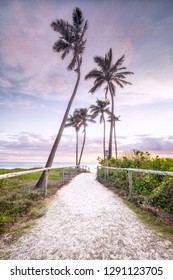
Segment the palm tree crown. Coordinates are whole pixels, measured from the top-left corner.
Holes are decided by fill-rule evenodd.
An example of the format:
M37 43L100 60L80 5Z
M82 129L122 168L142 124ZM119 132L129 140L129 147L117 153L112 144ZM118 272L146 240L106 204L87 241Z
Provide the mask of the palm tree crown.
M58 20L52 22L51 25L54 30L54 31L58 32L61 36L54 44L53 46L53 50L57 52L62 52L62 54L61 58L63 59L68 55L70 51L73 53L73 57L67 69L72 70L76 67L75 71L78 71L78 68L82 61L82 56L85 46L86 40L84 40L84 35L88 27L88 22L83 20L83 16L81 11L77 6L73 11L72 17L73 19L73 24L70 24L62 19L56 19Z
M124 55L119 59L118 59L114 65L112 62L112 49L110 49L108 53L104 56L106 57L96 56L94 57L94 61L98 64L98 69L95 68L88 73L85 77L85 79L91 79L89 78L95 79L94 84L94 85L89 92L93 93L97 90L104 84L106 84L106 88L105 89L107 94L109 88L109 86L114 96L115 94L115 86L116 84L120 86L122 88L127 84L131 85L132 84L124 79L126 79L126 75L134 74L133 72L127 71L121 71L126 69L126 67L121 67L124 61L125 57L125 55Z
M113 115L113 120L114 122L119 121L120 121L120 116L116 117L118 116ZM108 118L108 122L111 122L111 113Z
M96 119L95 118L100 114L100 122L101 124L103 120L104 122L104 115L105 113L109 115L111 114L109 109L108 106L110 105L110 101L108 100L101 100L97 99L96 101L96 105L91 105L90 108L92 114L92 118Z
M65 127L74 127L76 131L80 131L79 130L81 126L81 118L79 113L77 109L76 108L73 114L74 115L69 115L69 117L68 117L66 122Z
M87 122L91 122L93 123L95 122L92 117L91 114L88 113L88 108L82 108L78 109L78 112L80 116L81 120L81 124L84 128L88 125Z

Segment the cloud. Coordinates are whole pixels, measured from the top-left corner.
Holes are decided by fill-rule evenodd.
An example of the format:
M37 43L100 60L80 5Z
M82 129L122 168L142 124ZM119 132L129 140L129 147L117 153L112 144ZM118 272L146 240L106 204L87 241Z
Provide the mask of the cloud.
M22 132L18 134L10 134L8 135L2 132L1 131L0 145L1 161L42 161L46 162L48 156L51 148L55 139L56 135L52 135L48 137L37 133ZM118 143L118 153L127 153L136 150L147 151L153 154L168 156L173 156L173 136L163 137L154 137L150 135L135 135L132 137L125 137L123 136L117 137ZM65 131L61 139L56 155L55 160L68 161L75 161L75 149L76 145L75 132ZM87 137L84 152L84 161L93 160L97 158L98 156L103 157L103 142L102 137ZM79 149L80 151L83 139L83 135L80 133L79 140Z
M5 78L0 78L0 87L5 88L10 88L11 87L11 83Z
M121 152L125 151L125 152L133 150L149 151L149 152L157 154L161 154L173 156L173 138L172 136L164 137L156 137L149 135L134 135L132 139L131 137L131 144L130 142L127 144L119 144L119 149ZM126 138L129 140L129 137Z
M46 137L40 134L35 133L23 132L16 134L6 134L1 131L0 146L1 161L16 161L14 160L21 161L39 161L39 159L46 161L56 136L57 135L51 135L50 137ZM65 132L62 137L58 148L56 157L63 159L75 159L75 146L76 140L75 133L69 134ZM102 154L102 138L96 137L89 137L86 141L84 156L86 157L97 154L97 156ZM79 138L79 147L81 148L82 143L83 139L82 133Z

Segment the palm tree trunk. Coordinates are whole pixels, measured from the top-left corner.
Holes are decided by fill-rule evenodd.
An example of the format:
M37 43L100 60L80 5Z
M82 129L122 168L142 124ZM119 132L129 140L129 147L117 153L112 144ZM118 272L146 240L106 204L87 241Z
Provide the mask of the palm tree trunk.
M78 130L76 130L76 166L78 166Z
M81 77L80 70L80 63L78 58L78 74L76 84L70 99L66 110L60 127L57 135L53 145L50 153L46 164L45 167L51 167L57 150L58 146L60 142L61 138L65 125L66 122L71 108L71 106L75 97L78 87L80 80L80 75ZM46 180L46 171L43 171L43 172L37 183L35 187L38 188L43 188L45 184Z
M116 125L114 120L114 136L115 150L115 157L117 160L117 146L116 133Z
M114 97L110 86L109 84L109 89L111 97L111 104L112 102L111 106L112 104L111 111L111 119L110 128L109 143L109 154L108 159L111 159L112 155L112 145L113 129L113 124L114 108Z
M104 126L103 131L103 149L104 161L105 159L105 147L106 149L105 145L106 131L105 119L103 115L103 122Z
M84 134L82 147L80 155L79 162L78 164L80 165L83 153L86 139L86 126L84 129Z

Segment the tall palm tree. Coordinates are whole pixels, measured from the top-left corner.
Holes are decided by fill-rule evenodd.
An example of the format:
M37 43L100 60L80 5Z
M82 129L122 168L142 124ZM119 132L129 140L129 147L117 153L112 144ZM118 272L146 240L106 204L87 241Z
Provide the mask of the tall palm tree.
M108 53L104 56L106 57L96 56L95 55L94 60L98 66L98 70L97 68L95 68L88 73L85 77L85 79L95 79L94 81L94 85L89 92L93 93L97 90L103 85L106 84L105 91L106 97L107 95L108 91L111 97L111 111L112 115L110 128L109 145L109 160L112 156L112 144L113 126L114 104L114 100L116 89L116 85L120 86L122 88L127 84L131 85L131 83L125 80L127 75L135 74L133 72L125 71L127 67L121 67L124 61L125 57L125 55L124 55L114 63L113 64L112 57L112 49L110 49Z
M81 117L77 109L75 109L74 113L68 117L66 122L65 127L74 127L76 132L76 167L78 164L78 133L81 126Z
M117 150L117 146L116 133L116 122L119 121L120 121L120 116L116 117L117 116L113 115L113 129L114 137L115 151L115 157L117 160L117 154L118 154ZM111 122L111 116L110 114L108 121Z
M88 125L88 122L96 123L95 122L90 114L88 114L88 108L80 108L79 111L81 122L81 127L82 125L84 129L83 130L84 135L83 140L81 151L78 164L80 165L84 149L86 138L86 129Z
M70 110L71 106L76 95L80 80L81 74L81 69L82 57L85 47L86 41L84 38L85 33L88 27L88 23L84 20L82 12L77 6L73 11L72 18L73 23L71 24L61 19L58 19L50 24L54 31L58 32L60 36L58 40L54 43L53 48L54 52L62 53L62 61L71 51L72 55L72 59L70 63L67 68L69 70L74 70L77 74L77 78L75 86L72 94L67 106L64 116L57 135L53 145L46 164L45 167L51 167L55 156L56 151L58 147ZM46 180L46 172L43 172L39 180L36 185L36 188L44 187Z
M91 105L90 108L92 114L92 118L95 119L99 114L100 116L100 123L104 122L103 123L103 154L105 160L105 150L106 146L105 148L106 134L106 126L105 117L105 113L109 115L110 115L110 111L108 106L110 105L110 101L108 100L101 100L97 99L96 104L97 105Z

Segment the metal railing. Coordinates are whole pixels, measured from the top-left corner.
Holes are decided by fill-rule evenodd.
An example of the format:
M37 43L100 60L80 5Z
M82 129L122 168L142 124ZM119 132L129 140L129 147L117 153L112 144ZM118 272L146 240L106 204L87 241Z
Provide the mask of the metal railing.
M133 199L133 193L132 178L132 174L133 172L138 173L144 173L155 174L165 176L172 176L173 178L173 172L163 171L150 170L144 169L126 168L109 167L105 166L97 166L97 176L98 178L99 170L100 169L104 169L104 181L106 182L107 179L109 175L108 172L108 170L115 170L126 171L128 172L129 186L129 190L130 200L132 203Z
M9 178L16 177L28 174L36 173L46 171L46 180L43 191L43 195L46 196L47 194L47 186L48 182L49 170L56 170L54 169L62 170L61 177L61 183L64 184L65 180L65 170L69 169L70 177L72 177L74 173L75 170L77 175L77 172L83 170L86 172L90 172L90 168L88 166L84 165L79 165L81 166L74 166L56 167L51 167L43 168L33 169L25 171L16 172L3 174L0 175L0 180Z

